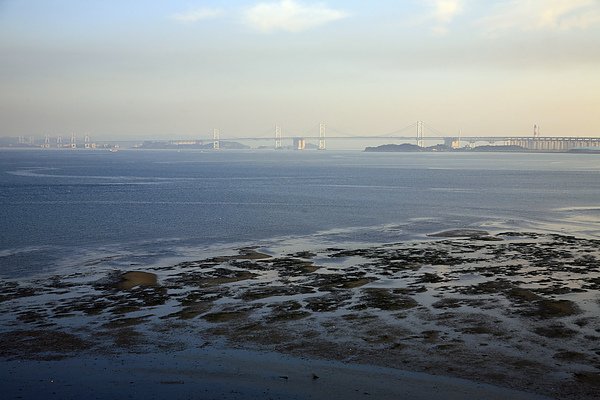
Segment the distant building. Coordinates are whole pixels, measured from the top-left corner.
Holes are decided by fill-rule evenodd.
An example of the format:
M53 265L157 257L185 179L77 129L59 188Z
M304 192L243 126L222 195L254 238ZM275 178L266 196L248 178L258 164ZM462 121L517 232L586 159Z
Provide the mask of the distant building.
M296 150L304 150L306 146L306 143L304 138L301 138L297 137L293 139L293 148Z
M455 137L445 137L444 140L444 145L449 147L453 149L457 149L460 148L460 139Z
M197 140L174 140L169 142L172 145L181 146L200 145L202 144L202 142Z

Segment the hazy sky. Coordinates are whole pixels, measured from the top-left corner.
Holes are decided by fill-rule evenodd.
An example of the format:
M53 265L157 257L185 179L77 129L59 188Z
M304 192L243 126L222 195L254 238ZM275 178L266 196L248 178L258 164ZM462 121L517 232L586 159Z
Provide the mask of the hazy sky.
M444 133L455 134L461 128L464 135L508 135L531 134L533 125L540 124L544 135L600 136L600 0L343 0L152 1L148 0L0 0L0 136L88 133L97 138L174 138L205 137L217 126L224 135L269 135L278 122L288 135L313 129L323 120L333 130L355 134L385 134L420 120Z

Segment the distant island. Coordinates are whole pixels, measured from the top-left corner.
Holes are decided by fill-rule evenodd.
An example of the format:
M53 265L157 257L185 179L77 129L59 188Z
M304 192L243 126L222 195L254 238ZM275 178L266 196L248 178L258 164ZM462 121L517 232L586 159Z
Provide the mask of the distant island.
M142 149L213 149L214 145L213 142L205 142L193 140L188 141L144 141L141 145L135 146L135 148ZM220 140L218 146L222 149L248 149L251 147L237 142Z
M449 146L441 144L427 147L422 147L412 144L405 143L403 144L387 144L374 147L366 147L364 151L367 152L524 152L531 151L521 146L511 145L487 145L474 147L472 148L466 147L455 149Z

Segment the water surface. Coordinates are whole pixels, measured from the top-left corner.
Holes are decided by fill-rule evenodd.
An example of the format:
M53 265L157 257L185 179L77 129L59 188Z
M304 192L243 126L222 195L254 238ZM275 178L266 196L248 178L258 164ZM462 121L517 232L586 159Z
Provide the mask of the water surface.
M50 271L61 265L73 265L94 257L127 255L136 262L150 262L158 257L187 257L211 247L290 240L313 242L392 242L413 238L444 229L476 227L494 230L510 229L547 230L597 237L600 231L600 159L597 155L489 153L485 154L411 153L390 154L334 151L222 151L218 152L126 151L115 153L100 151L12 151L0 151L0 276L14 277Z

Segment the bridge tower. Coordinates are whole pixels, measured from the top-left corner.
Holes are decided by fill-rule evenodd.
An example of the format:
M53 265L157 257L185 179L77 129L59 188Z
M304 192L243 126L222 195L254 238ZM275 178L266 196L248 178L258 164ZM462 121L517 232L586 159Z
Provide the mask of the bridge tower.
M275 129L275 149L278 150L282 149L283 148L282 143L282 131L280 126L276 124Z
M60 134L57 138L56 143L57 147L59 148L63 147L63 140L61 135Z
M424 147L424 138L423 140L424 134L424 125L423 121L417 121L416 126L417 134L416 138L417 144L417 146L422 147Z
M72 133L71 137L70 146L73 150L74 149L77 147L76 142L76 137L75 133Z
M89 149L90 147L90 137L87 133L84 138L84 148Z
M219 150L220 148L220 133L219 129L215 129L217 128L213 129L213 149L215 150Z
M324 150L326 149L325 140L325 125L324 123L320 123L319 130L319 139L318 150Z
M44 137L44 145L41 147L45 148L49 148L50 146L50 137L47 133Z

